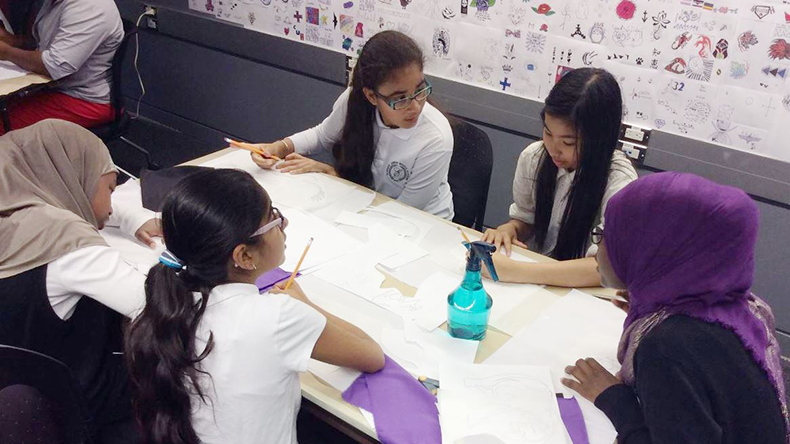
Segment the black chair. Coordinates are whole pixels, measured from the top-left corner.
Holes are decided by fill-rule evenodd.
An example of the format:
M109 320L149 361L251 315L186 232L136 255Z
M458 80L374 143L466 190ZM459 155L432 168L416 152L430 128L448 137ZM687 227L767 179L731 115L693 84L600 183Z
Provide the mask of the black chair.
M49 356L23 348L4 345L0 345L0 390L13 389L20 386L33 389L52 407L46 412L39 412L42 416L46 415L49 420L53 420L54 424L48 424L58 431L58 442L66 444L82 444L91 443L89 416L84 406L82 396L70 371L65 364ZM25 420L36 421L35 414Z
M112 122L89 129L107 144L116 140L121 141L144 155L148 169L153 170L161 168L152 159L149 151L130 140L124 135L129 125L131 120L124 108L124 103L122 91L123 64L131 41L138 32L137 26L131 21L123 20L123 24L125 35L113 58L111 72L111 101L115 114Z
M454 118L450 118L454 141L454 149L449 169L448 180L453 196L455 215L453 222L482 231L493 165L493 153L491 141L485 132L465 121Z

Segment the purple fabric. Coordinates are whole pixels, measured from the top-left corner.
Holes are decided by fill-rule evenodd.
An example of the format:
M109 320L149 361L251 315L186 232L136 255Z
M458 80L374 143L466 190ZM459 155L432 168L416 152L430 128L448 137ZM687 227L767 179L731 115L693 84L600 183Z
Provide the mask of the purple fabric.
M384 444L442 444L436 399L410 374L389 357L385 355L385 367L376 373L362 373L342 395L343 399L352 404L371 412L374 417L378 439Z
M722 326L733 331L756 361L766 372L775 388L787 423L788 419L778 343L774 335L774 318L768 305L751 293L754 268L754 248L757 236L759 214L756 205L747 194L736 188L723 186L694 175L668 172L649 175L631 183L610 199L605 212L604 244L613 270L628 289L630 304L617 356L623 365L621 373L625 382L633 384L633 357L641 339L670 315L682 314Z
M566 399L558 396L557 400L561 416L564 424L569 434L573 444L589 444L589 440L586 427L581 409L576 398L570 398Z
M287 272L278 267L267 272L260 276L255 282L260 291L263 292L268 290L276 284L289 278L291 274L290 272ZM299 276L299 273L296 274Z

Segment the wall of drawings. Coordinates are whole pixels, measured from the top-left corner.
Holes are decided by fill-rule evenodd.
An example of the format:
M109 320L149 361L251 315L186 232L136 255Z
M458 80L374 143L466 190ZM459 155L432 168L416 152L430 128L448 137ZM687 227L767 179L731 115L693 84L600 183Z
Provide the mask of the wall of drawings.
M211 13L221 19L243 24L246 28L354 55L374 33L392 28L411 35L423 48L428 59L426 73L534 100L542 100L559 77L569 69L587 66L606 68L619 79L625 103L624 118L625 122L757 153L790 162L790 12L790 0L347 0L189 0L191 9Z

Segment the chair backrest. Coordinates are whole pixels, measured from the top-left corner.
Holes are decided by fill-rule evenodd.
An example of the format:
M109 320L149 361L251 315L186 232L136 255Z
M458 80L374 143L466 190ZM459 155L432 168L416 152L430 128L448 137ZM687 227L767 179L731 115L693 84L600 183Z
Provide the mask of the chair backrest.
M79 444L91 442L89 416L84 406L82 396L68 367L60 361L46 355L27 349L5 345L0 345L0 390L10 386L19 385L29 386L35 388L49 401L56 406L55 411L51 412L63 433L64 442L68 444Z
M111 72L111 103L114 108L115 116L113 123L116 130L117 130L123 116L123 104L122 87L123 61L125 60L131 39L137 34L138 30L134 23L126 19L122 19L125 36L117 49L113 57Z
M452 192L455 214L453 222L482 231L493 165L493 153L491 141L485 132L469 123L452 117L450 121L454 138L454 149L449 169L448 180Z

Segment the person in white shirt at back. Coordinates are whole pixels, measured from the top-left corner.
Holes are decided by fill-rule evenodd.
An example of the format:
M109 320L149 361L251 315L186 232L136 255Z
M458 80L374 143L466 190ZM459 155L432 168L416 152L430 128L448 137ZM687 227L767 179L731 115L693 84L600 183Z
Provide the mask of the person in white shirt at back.
M351 86L338 97L329 116L319 125L273 143L256 144L266 155L252 154L253 161L262 168L274 168L294 174L317 172L335 175L375 190L401 202L449 220L454 216L452 196L447 177L454 144L451 127L446 117L427 101L433 89L423 73L423 53L411 38L396 31L383 31L374 36L364 45L354 69ZM332 151L334 167L304 156L321 151ZM283 158L284 162L278 162L269 156Z
M147 443L157 444L200 443L209 444L296 443L296 419L301 399L299 372L305 372L310 358L367 372L379 371L385 363L381 347L361 330L313 305L295 282L288 290L278 286L269 294L260 294L255 282L260 276L284 262L287 219L273 206L267 193L246 171L222 169L196 173L182 180L168 195L162 207L162 228L167 249L160 258L160 263L151 268L146 281L146 306L127 332L126 349L136 414Z

